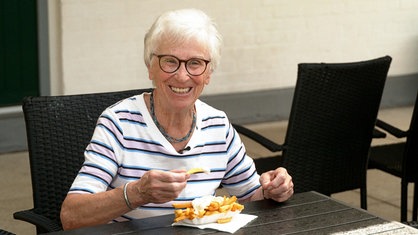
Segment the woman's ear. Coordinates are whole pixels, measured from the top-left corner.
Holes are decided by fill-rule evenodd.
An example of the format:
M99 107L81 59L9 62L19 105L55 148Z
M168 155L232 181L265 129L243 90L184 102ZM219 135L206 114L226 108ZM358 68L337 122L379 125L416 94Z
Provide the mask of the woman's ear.
M150 66L149 65L145 66L147 67L148 76L149 80L153 80L152 75L151 77Z
M210 83L211 73L209 74L208 75L204 80L205 85L208 85Z

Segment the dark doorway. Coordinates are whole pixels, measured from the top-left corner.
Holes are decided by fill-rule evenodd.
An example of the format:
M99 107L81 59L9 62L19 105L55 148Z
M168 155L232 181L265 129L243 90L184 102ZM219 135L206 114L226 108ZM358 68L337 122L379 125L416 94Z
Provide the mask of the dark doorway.
M0 107L4 106L19 105L24 96L29 96L39 95L38 50L37 27L37 12L36 7L37 1L33 0L0 0Z

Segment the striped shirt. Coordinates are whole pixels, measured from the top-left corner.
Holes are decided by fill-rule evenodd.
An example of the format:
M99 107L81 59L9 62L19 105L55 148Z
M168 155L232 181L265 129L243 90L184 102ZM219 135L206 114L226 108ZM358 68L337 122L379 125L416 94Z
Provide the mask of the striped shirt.
M134 218L141 218L165 214L173 213L172 203L189 201L205 195L214 195L217 188L221 185L229 194L234 195L239 199L249 198L260 187L259 178L252 159L246 154L245 148L239 136L229 121L225 113L214 108L199 100L195 102L196 114L196 127L187 145L191 149L179 154L157 128L146 106L143 94L125 99L106 109L99 118L92 138L85 151L85 161L70 189L69 193L98 193L118 187L128 182L140 179L147 170L156 169L166 171L177 169L189 169L195 167L206 167L211 170L210 174L193 174L188 181L186 187L178 197L173 201L161 204L147 204L127 213L114 221L121 221Z

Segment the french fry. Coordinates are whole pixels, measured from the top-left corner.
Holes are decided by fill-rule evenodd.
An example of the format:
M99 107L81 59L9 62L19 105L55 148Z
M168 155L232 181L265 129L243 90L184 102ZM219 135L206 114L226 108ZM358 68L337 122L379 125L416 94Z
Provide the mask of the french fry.
M178 209L183 208L188 208L192 207L192 202L187 202L185 203L174 203L172 204L174 208Z
M232 219L232 217L228 217L226 218L222 218L217 220L217 223L223 224L221 223L227 223L231 221Z
M232 206L231 212L232 211L240 210L238 211L240 211L244 209L244 206L240 204L236 203L235 202Z
M208 206L207 210L211 211L215 211L219 210L220 205L219 204L218 202L214 201L215 202L210 202L212 203Z
M210 169L199 167L195 168L192 168L187 171L188 174L205 173L210 173Z
M236 202L237 199L236 196L233 196L229 198L226 198L226 200L224 200L224 204L227 205L234 204L232 203Z
M218 211L206 211L205 216L207 216L219 213Z
M178 217L183 215L183 211L180 209L178 209L174 211L175 216Z
M231 209L232 206L233 208L233 205L224 205L220 207L219 210L221 212L225 212Z
M187 218L187 216L186 215L182 215L177 217L174 219L174 222L178 222Z
M224 196L221 200L215 200L211 201L209 205L205 208L203 210L195 211L194 207L192 202L182 203L173 203L173 207L176 209L174 212L175 217L174 222L178 222L185 219L192 220L196 218L203 218L204 216L208 216L216 214L225 213L225 214L231 211L233 212L238 211L242 211L244 208L244 206L238 203L236 196L228 197ZM222 218L217 220L218 223L227 223L231 221L232 217Z
M205 215L206 211L204 210L200 210L198 213L198 217L201 218Z

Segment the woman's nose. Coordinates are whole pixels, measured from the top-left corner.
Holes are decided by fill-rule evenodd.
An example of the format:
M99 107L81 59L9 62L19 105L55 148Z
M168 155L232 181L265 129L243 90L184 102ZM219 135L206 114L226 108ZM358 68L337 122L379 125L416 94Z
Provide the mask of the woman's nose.
M176 71L177 77L177 79L181 80L185 80L183 81L190 79L190 76L186 68L186 66L185 62L181 62L179 69Z

